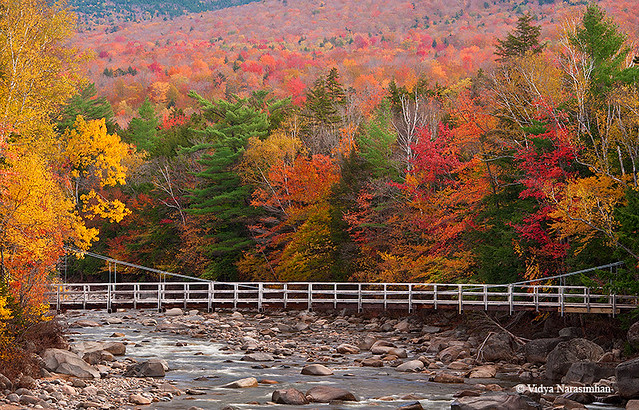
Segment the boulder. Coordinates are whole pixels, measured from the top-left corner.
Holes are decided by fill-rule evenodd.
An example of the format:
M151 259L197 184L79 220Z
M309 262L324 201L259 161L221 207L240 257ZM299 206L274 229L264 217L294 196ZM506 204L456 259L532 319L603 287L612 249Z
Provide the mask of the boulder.
M405 349L401 348L393 348L386 353L388 355L393 355L399 358L407 358L408 356L407 352Z
M568 371L573 363L581 361L591 361L596 362L604 354L604 350L598 345L586 339L581 338L577 338L569 341L560 342L551 352L547 357L546 366L546 379L554 381L560 380Z
M251 353L244 356L243 356L242 360L244 361L255 362L261 362L274 361L274 357L271 355L267 353L263 352L254 352L256 353Z
M103 351L94 351L88 352L83 355L83 360L92 365L98 364L103 361L110 362L114 361L115 359L113 355L107 351L101 350Z
M94 352L106 351L110 353L115 356L123 356L126 352L126 345L121 342L82 342L71 345L71 351L83 355L87 353Z
M382 340L378 340L372 345L370 349L371 353L378 355L381 355L386 354L392 349L396 347L393 343Z
M410 323L407 321L409 320L404 320L394 325L394 329L400 332L408 332L410 328Z
M493 392L478 396L467 396L458 398L451 403L451 410L491 410L495 409L504 410L541 410L542 406L523 395L499 392Z
M129 397L129 402L136 405L146 405L151 404L152 400L139 394L131 394Z
M439 333L441 330L441 328L439 327L427 325L425 325L424 327L423 325L422 332L424 334L430 334Z
M578 327L567 327L560 330L559 331L559 337L564 339L565 340L569 340L577 338L583 338L584 334L582 329Z
M514 358L516 348L515 343L511 335L505 332L494 333L489 336L483 345L481 352L481 356L486 361L494 362L503 360L504 361L510 361Z
M639 357L619 364L616 368L615 371L617 381L618 393L620 396L626 399L639 399Z
M75 353L61 349L51 348L45 350L42 355L42 358L45 364L45 368L49 371L66 374L80 378L100 378L100 372L94 367L87 363Z
M452 370L469 370L471 366L467 363L461 360L459 360L449 364L447 367Z
M278 404L293 405L304 405L309 403L309 402L305 395L300 391L293 388L283 390L275 390L272 395L271 401Z
M399 372L418 372L424 370L424 364L422 361L418 360L412 360L404 363L396 367L395 370Z
M309 402L324 403L328 403L332 401L358 401L358 399L350 392L344 389L335 387L327 386L316 386L306 392L306 397Z
M334 375L333 371L324 366L320 364L311 364L306 366L302 369L301 374L306 375L319 376L323 376Z
M0 391L7 390L13 390L13 384L10 379L7 378L7 377L0 373Z
M495 377L497 371L497 367L493 365L484 365L472 369L468 377L471 378L491 378Z
M143 362L134 364L128 367L123 376L130 377L164 377L166 373L165 367L160 361L151 359Z
M440 373L436 374L432 381L434 382L441 383L464 383L464 378L453 374L441 372L443 373Z
M250 378L246 378L240 379L222 386L224 388L246 388L257 387L258 383L257 379L253 377L248 377Z
M384 365L383 361L377 358L373 357L369 358L364 359L360 362L361 366L368 367L383 367Z
M566 374L562 379L562 383L566 383L579 382L587 385L591 385L595 382L597 382L602 379L608 378L615 375L615 369L610 366L605 366L599 363L587 361L580 361L572 364Z
M635 348L639 348L639 322L635 322L629 329L627 333L627 339L630 344Z
M639 400L629 400L626 405L626 410L639 410Z
M183 310L180 308L176 308L178 307L174 308L173 308L166 310L165 315L168 316L172 317L183 316L184 314Z
M526 343L523 348L525 356L527 362L531 363L540 364L546 363L546 359L548 355L559 343L563 341L561 338L544 338L532 340Z
M360 353L360 349L356 346L348 344L342 344L337 347L337 351L342 354L356 354Z
M102 325L94 321L90 320L79 320L75 322L70 324L70 327L101 327Z
M464 347L459 345L454 345L446 348L440 351L436 357L444 363L449 363L458 359L459 358L468 357L468 353Z

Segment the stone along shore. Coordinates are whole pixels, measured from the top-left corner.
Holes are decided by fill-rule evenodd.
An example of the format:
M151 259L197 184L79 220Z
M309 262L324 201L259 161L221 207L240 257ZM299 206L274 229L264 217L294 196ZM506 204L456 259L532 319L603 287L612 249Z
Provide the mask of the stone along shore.
M68 312L58 318L69 323L71 337L81 338L82 333L104 331L101 341L71 341L69 350L49 349L41 354L43 377L35 380L27 375L11 381L0 374L0 409L36 408L69 409L128 409L161 406L162 402L180 401L182 408L190 408L183 399L201 397L207 393L195 387L186 387L166 376L172 371L166 358L136 359L129 355L138 345L119 332L112 332L114 326L138 326L136 332L176 337L175 346L219 344L221 353L235 358L256 374L216 386L240 391L254 387L271 388L270 400L259 401L249 397L241 403L258 406L288 404L302 407L310 403L368 402L371 407L385 404L387 408L420 409L435 386L451 386L451 409L501 408L508 409L585 408L585 404L597 402L639 410L639 359L624 360L612 340L596 343L585 337L581 327L551 329L531 340L516 336L481 313L465 318L452 312L398 318L319 314L311 312L271 312L264 314L229 312L207 314L175 308L162 313L131 310L110 315L104 312ZM293 364L300 376L316 376L318 380L330 380L338 369L356 377L359 369L420 375L424 388L405 395L390 394L376 395L351 388L347 381L340 381L340 386L291 383L260 377L260 370L274 368L284 362ZM637 323L628 334L630 343L639 342L639 327ZM222 402L217 408L234 408Z

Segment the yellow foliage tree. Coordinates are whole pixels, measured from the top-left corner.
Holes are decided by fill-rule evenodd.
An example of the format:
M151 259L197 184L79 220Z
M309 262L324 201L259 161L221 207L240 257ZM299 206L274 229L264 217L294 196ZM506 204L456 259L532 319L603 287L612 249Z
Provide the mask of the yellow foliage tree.
M127 144L122 142L118 134L108 134L104 119L85 121L82 116L78 116L73 128L65 133L66 149L62 155L69 165L73 192L75 199L88 219L92 219L96 216L118 222L122 220L130 212L120 200L108 200L98 193L101 188L125 184L127 168L123 163L133 149Z
M76 50L64 46L62 42L72 35L76 17L65 7L64 2L56 2L51 5L45 0L0 0L0 109L0 123L6 125L24 138L40 139L54 135L50 119L57 108L75 93L80 82L79 64L85 57Z

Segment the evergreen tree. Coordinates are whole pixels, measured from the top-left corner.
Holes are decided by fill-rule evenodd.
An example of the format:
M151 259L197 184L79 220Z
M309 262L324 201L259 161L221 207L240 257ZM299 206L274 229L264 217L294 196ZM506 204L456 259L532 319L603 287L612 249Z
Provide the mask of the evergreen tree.
M192 203L189 212L195 215L211 215L215 217L207 228L210 236L214 238L214 243L206 250L212 263L206 267L205 275L210 278L221 279L237 279L236 262L240 259L242 252L253 243L246 224L257 214L257 209L249 205L252 187L242 184L241 179L235 169L242 157L246 145L250 137L264 138L267 134L269 126L267 114L249 106L249 100L237 98L232 102L221 100L213 102L204 99L194 92L188 94L197 100L203 112L203 116L214 123L202 132L210 143L194 147L194 149L207 149L207 153L202 156L200 163L205 169L196 175L202 180L199 187L193 190L191 196Z
M117 131L117 126L113 121L114 114L111 106L104 96L97 98L97 91L94 83L90 83L77 94L69 99L65 106L62 108L62 112L57 124L57 128L59 132L63 132L67 129L73 126L79 114L87 121L104 118L109 133L113 133Z
M518 19L517 27L513 33L509 33L505 40L498 39L495 54L499 56L501 60L511 57L521 57L530 54L538 54L543 50L544 46L539 41L541 28L532 24L533 18L530 14L525 14Z
M154 152L157 142L157 128L159 124L159 121L155 113L155 109L147 97L138 110L139 117L134 118L130 121L128 129L126 134L130 142L132 142L140 151L144 151L148 153Z
M603 93L615 82L631 83L636 81L639 73L639 67L625 67L625 63L631 48L625 45L626 37L612 19L607 17L605 11L597 5L593 4L588 6L582 20L582 26L577 28L575 33L569 39L572 44L592 58L594 65L591 84L591 93Z

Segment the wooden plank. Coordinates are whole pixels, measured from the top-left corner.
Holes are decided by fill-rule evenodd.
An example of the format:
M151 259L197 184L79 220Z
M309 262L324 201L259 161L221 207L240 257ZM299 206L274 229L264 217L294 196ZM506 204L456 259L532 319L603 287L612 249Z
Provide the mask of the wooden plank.
M566 313L580 313L584 314L588 313L597 314L618 314L621 312L619 308L615 308L614 313L612 307L592 307L584 306L580 307L572 306L564 306L563 311ZM561 308L559 308L558 311L561 312Z

